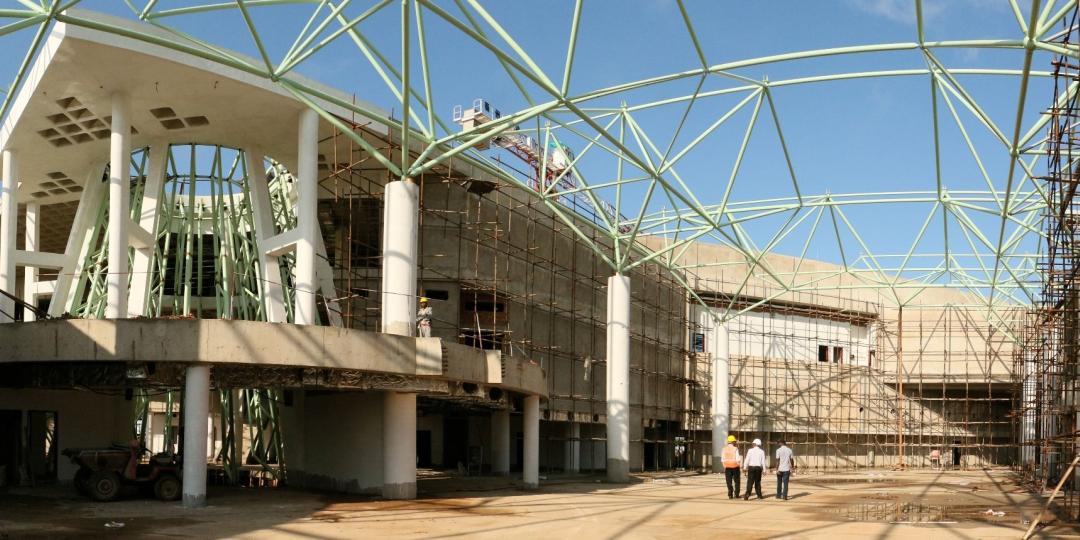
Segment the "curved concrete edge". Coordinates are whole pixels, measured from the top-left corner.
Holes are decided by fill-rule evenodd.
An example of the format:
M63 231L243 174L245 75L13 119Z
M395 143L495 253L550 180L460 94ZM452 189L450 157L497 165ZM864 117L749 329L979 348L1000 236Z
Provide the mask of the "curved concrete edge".
M27 323L0 324L0 364L26 362L165 362L258 365L270 367L287 367L345 369L488 385L527 395L547 396L546 374L535 362L517 357L509 357L436 338L418 338L335 327L211 319L56 319Z

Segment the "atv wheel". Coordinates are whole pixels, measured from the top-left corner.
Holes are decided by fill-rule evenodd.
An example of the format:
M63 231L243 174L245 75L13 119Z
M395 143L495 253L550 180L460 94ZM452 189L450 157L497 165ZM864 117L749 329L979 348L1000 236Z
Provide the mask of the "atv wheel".
M78 493L82 495L89 495L88 486L88 480L92 473L89 469L81 468L74 475L73 484Z
M107 471L98 471L91 474L86 483L88 494L94 499L101 502L106 502L114 500L118 495L120 491L120 477L116 473Z
M159 477L154 484L154 494L159 500L166 501L173 501L179 498L181 491L181 485L179 479L175 476L170 474Z

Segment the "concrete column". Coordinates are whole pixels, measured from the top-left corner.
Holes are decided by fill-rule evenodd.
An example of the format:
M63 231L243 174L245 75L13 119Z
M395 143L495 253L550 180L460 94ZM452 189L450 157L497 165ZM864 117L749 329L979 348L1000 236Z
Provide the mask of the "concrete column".
M17 194L18 180L17 157L14 151L5 149L2 155L3 162L2 169L2 188L0 188L0 289L10 294L15 294L16 276L15 254L16 250L17 216L18 203ZM0 323L13 321L15 305L13 300L4 295L0 294Z
M629 482L629 430L630 410L629 406L630 294L630 281L628 276L618 274L608 279L607 314L607 340L606 344L607 362L606 376L607 400L607 420L606 424L607 444L607 480L611 482L624 483Z
M416 394L388 391L384 393L383 408L383 479L382 496L386 499L416 499ZM363 412L355 411L358 415Z
M24 250L28 252L38 251L40 247L40 205L36 203L26 203L24 235ZM35 308L37 304L37 284L39 271L37 267L28 265L24 267L23 300ZM35 312L26 309L23 315L23 321L30 322L36 320Z
M170 145L163 140L157 140L149 145L148 165L137 226L147 232L151 238L156 239L160 200L163 190ZM151 283L151 265L156 245L136 246L132 260L132 275L127 309L128 317L137 317L145 314ZM228 261L228 257L222 256L223 260Z
M207 447L207 439L210 385L210 366L193 364L187 367L185 380L183 401L184 411L184 432L182 481L183 499L183 507L201 507L206 505Z
M540 418L539 405L539 396L526 396L523 401L524 410L523 427L524 436L523 481L525 489L535 489L539 487L539 422Z
M385 186L384 203L382 282L382 332L398 335L415 336L418 219L419 205L419 188L413 180L406 178L399 181L392 181ZM415 457L416 453L416 394L387 392L384 401L384 468L383 497L389 499L411 499L416 497Z
M565 444L564 471L568 473L576 473L580 472L580 424L572 421L568 425L568 439Z
M309 108L300 112L299 123L298 160L297 180L298 188L297 228L300 234L296 242L295 281L295 311L294 320L296 324L317 324L316 301L316 262L315 257L317 238L319 234L317 218L318 190L318 114Z
M128 223L130 219L130 174L131 136L129 102L127 95L115 92L112 97L111 141L110 150L109 195L108 251L107 298L105 318L121 318L127 316L127 305L129 273L128 268Z
M259 244L274 236L275 230L267 179L265 173L263 159L264 155L260 148L246 147L244 152L253 223L256 240ZM266 311L267 322L280 323L286 322L286 312L284 302L284 293L281 282L281 275L278 257L267 255L265 250L259 249L256 255L260 269L259 292Z
M723 472L722 453L730 427L729 337L727 325L714 322L713 356L712 405L711 411L712 423L712 472Z
M419 197L418 185L411 179L405 178L399 181L391 181L385 186L384 207L381 309L383 332L398 335L415 336L417 256Z
M510 454L511 450L510 423L510 415L508 410L499 410L492 412L491 417L492 455L492 473L496 475L508 475L510 471Z

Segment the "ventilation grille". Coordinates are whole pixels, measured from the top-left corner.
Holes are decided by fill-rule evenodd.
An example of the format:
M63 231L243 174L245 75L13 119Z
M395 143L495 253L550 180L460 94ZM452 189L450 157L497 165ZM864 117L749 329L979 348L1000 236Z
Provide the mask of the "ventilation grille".
M64 173L60 171L52 171L45 174L48 179L39 183L39 190L31 193L31 196L35 198L43 198L52 195L61 195L71 193L78 193L84 190L79 186Z
M149 110L150 114L167 130L177 130L181 129L205 126L211 124L206 116L197 116L181 117L170 107L159 107Z
M111 115L100 119L74 97L67 97L54 101L62 112L48 115L44 118L51 127L38 131L39 135L55 147L63 147L110 138ZM132 127L131 132L136 135L138 130Z

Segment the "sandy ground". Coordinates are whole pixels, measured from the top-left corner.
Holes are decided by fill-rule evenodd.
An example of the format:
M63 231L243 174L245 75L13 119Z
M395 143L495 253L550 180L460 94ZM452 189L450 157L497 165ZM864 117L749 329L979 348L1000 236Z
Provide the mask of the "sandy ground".
M1039 499L1016 486L1008 470L960 472L894 471L797 475L791 480L790 501L774 499L774 477L764 479L765 500L728 500L722 476L682 474L639 475L629 487L605 484L592 477L551 477L535 492L519 491L506 479L429 477L420 482L421 499L405 502L383 501L367 497L331 495L284 489L211 488L208 508L192 509L133 496L103 505L78 497L68 485L0 491L0 538L128 537L255 538L500 538L504 539L669 538L684 540L711 538L921 538L1018 538L1041 507ZM1037 538L1080 538L1079 528L1056 523L1039 531ZM1005 515L985 515L988 509Z

